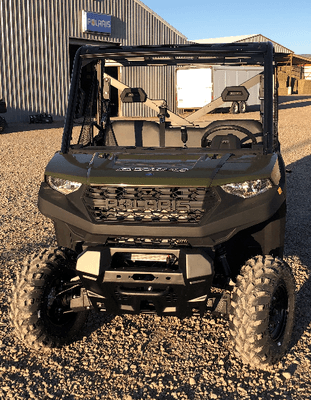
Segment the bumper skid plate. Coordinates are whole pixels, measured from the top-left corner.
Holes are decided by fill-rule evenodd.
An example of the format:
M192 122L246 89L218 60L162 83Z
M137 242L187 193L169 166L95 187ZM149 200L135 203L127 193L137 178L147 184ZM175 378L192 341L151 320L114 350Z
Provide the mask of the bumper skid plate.
M159 315L175 315L182 318L196 313L203 314L206 309L206 303L209 295L214 272L213 259L204 249L154 249L132 248L114 248L104 247L102 248L89 248L78 256L76 268L83 285L94 308L98 310L103 310L115 314L124 314L155 313Z

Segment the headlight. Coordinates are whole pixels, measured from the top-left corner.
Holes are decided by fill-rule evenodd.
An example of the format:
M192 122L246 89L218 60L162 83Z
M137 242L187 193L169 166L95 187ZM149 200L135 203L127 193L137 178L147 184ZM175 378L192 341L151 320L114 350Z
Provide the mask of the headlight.
M232 183L220 186L224 191L230 194L238 196L244 198L249 198L263 193L272 188L272 182L268 179L260 179L256 180L248 181L241 183Z
M65 195L72 193L76 191L80 188L82 184L80 183L67 180L55 177L49 176L46 177L46 181L50 186L51 188Z

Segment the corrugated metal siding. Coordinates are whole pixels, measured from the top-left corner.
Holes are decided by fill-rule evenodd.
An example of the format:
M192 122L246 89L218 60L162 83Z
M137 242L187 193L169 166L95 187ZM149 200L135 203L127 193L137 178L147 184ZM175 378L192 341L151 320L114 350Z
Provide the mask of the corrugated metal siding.
M1 1L0 27L1 31L1 63L2 95L8 104L8 112L4 117L9 121L28 121L29 114L43 112L49 112L56 116L63 116L68 96L68 88L69 74L67 58L68 50L68 40L63 36L67 30L66 18L62 23L54 23L55 15L63 15L64 11L62 1L49 2L45 1L30 2L28 1L11 0L7 2Z
M4 115L8 122L19 121L28 121L29 114L45 112L51 113L55 117L64 117L66 109L70 79L69 38L97 41L105 41L127 45L186 43L187 39L138 0L32 0L0 0L0 97L4 98L8 106L8 113ZM81 10L103 13L112 15L112 35L106 36L82 32ZM172 91L168 97L174 96ZM142 77L146 82L148 78Z
M150 99L155 100L166 100L169 110L176 111L175 88L175 67L153 66L155 67L142 67L138 68L134 67L121 69L121 80L129 86L136 87L142 87L145 91ZM147 117L157 116L157 113L139 102L134 104L122 104L122 114L127 116L132 115L143 115Z
M213 92L214 98L220 97L225 87L230 86L237 86L239 85L263 71L263 67L250 67L252 66L245 67L215 66L213 70L214 70L214 74L213 85L214 83ZM248 88L249 96L247 101L247 105L251 106L260 104L259 95L259 84L257 84L249 89ZM226 103L226 106L230 106L230 103Z

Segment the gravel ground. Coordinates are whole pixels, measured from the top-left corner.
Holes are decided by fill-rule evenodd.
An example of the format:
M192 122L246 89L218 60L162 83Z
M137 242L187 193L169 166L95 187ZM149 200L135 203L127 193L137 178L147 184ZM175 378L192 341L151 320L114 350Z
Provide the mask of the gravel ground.
M297 285L297 311L295 328L290 350L285 359L269 372L252 369L233 356L232 344L230 340L227 319L206 314L204 318L192 317L181 321L174 317L140 316L115 317L91 313L87 325L76 342L61 349L54 350L48 355L34 354L15 339L7 317L8 298L16 272L20 270L23 260L28 254L56 244L52 223L41 215L37 209L37 194L46 164L60 146L62 131L60 125L12 125L0 138L0 176L1 180L0 203L1 216L0 247L0 283L2 287L0 297L0 399L125 399L311 399L310 347L311 343L311 284L310 280L311 254L310 216L311 212L309 172L311 168L311 141L309 137L311 116L311 96L292 96L280 99L280 137L283 155L288 169L292 171L288 176L288 215L285 252L286 258L293 270Z

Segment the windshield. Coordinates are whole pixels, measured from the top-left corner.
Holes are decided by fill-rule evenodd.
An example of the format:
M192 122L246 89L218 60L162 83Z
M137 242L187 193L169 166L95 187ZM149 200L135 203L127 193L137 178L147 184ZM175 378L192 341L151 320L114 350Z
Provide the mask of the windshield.
M217 51L211 52L211 47L194 45L194 49L201 55L206 55L206 59L193 56L193 46L175 46L183 51L181 56L179 52L175 57L159 56L159 51L167 50L168 46L137 48L125 48L117 47L113 50L93 48L90 56L90 45L86 54L82 52L76 56L76 65L73 74L69 104L71 115L67 114L63 144L63 149L79 149L93 147L139 147L206 148L219 151L249 149L257 151L260 147L273 146L277 139L277 114L275 104L276 90L271 86L269 92L264 84L265 79L264 58L255 53L253 45L251 57L247 52L248 46L244 48L245 54L237 60L232 49L227 57L217 56ZM267 125L272 125L270 132L271 137L268 141L265 131ZM271 76L274 70L272 64L270 70ZM155 54L150 55L151 49Z

